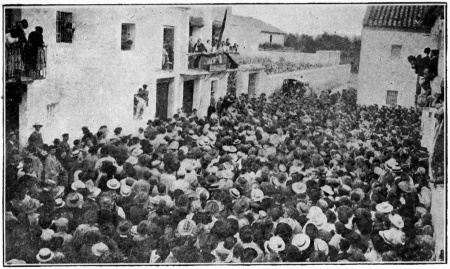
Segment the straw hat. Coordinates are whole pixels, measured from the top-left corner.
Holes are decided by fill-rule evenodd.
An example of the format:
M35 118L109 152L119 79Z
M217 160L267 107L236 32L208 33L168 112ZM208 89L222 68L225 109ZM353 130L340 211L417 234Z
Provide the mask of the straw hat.
M301 251L306 250L310 245L310 238L308 235L304 234L296 234L292 239L291 243L295 246Z
M74 181L71 185L72 190L77 191L78 189L82 189L87 187L86 186L81 180L76 180L78 181Z
M72 208L79 207L83 202L83 197L80 193L76 192L71 192L73 193L69 193L66 199L66 205L69 207L74 207Z
M258 189L253 189L251 193L251 200L255 202L261 202L263 200L264 196L264 194L262 190Z
M29 214L34 212L40 207L40 203L39 200L32 198L25 204L24 204L23 208L25 212L25 213Z
M180 235L185 236L192 234L195 231L196 225L194 221L189 219L184 219L178 223L177 230Z
M112 190L114 190L119 189L121 185L119 181L117 179L113 178L107 181L107 187Z
M285 248L285 243L281 237L277 236L272 236L268 242L267 240L264 244L265 248L269 254L269 249L277 253L278 253L284 250Z
M44 249L40 249L39 253L36 255L36 259L41 262L45 263L50 261L54 258L54 254L51 250L47 248L42 248Z
M400 229L404 227L404 223L402 218L401 216L397 214L393 215L390 214L388 217L389 217L389 219L394 226Z
M103 254L108 252L109 251L109 247L105 244L103 242L99 242L101 243L94 244L91 248L92 253L96 256L99 257L103 255Z
M301 182L297 182L292 184L292 189L295 193L299 194L300 193L305 193L307 189L307 187L305 183Z
M393 210L393 206L388 203L390 202L383 202L376 205L376 210L382 213L389 213Z
M57 198L55 201L54 208L57 209L61 208L65 206L65 203L63 199L61 198Z
M130 187L126 185L122 185L120 188L120 192L121 196L126 197L130 196L131 194L131 189L132 191L131 187Z
M329 249L329 247L327 243L321 239L315 239L314 242L314 248L317 252L318 251L325 253L327 255L328 255Z

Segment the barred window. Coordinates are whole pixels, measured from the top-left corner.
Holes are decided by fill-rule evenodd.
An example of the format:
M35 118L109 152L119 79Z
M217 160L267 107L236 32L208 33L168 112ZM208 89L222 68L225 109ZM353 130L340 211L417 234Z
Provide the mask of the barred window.
M401 58L401 52L402 46L400 45L392 45L391 50L391 59L397 59Z
M123 25L122 23L121 40L121 50L127 51L128 50L132 50L134 46L135 34L135 24L131 24L125 23Z
M72 17L72 13L67 12L63 12L57 11L56 18L56 42L59 43L72 43L73 32Z
M397 101L398 91L387 91L387 95L386 104L389 105L395 106L397 105Z

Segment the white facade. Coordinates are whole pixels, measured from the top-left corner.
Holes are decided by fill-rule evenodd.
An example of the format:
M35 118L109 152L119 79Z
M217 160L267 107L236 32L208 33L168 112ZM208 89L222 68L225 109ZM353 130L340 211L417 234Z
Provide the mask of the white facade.
M135 133L139 127L145 127L147 120L154 118L156 110L156 84L159 79L170 79L167 114L170 119L183 104L183 80L195 80L193 107L199 109L199 115L205 115L210 101L211 81L218 81L216 97L226 94L228 74L197 74L189 70L187 65L189 34L189 17L192 10L188 8L148 6L77 7L73 8L63 7L29 8L22 9L22 18L28 20L30 26L27 30L27 36L37 25L44 28L44 41L47 45L47 78L30 83L20 106L20 143L25 144L35 122L42 122L44 126L41 130L45 143L50 143L55 138L60 138L62 133L70 133L71 141L81 134L81 126L88 126L92 132L96 132L101 125L107 125L111 131L116 127L122 127L124 134ZM55 22L57 11L72 12L74 32L72 43L56 43L56 26ZM174 27L174 71L162 71L163 31L165 27ZM133 120L133 96L143 84L147 84L149 93L149 105L142 120ZM128 51L121 50L121 27L123 23L135 24L135 38L132 49ZM209 20L211 27L205 27L199 31L206 33L211 31L212 20L205 15L204 20Z
M439 33L440 20L437 20L430 33L405 31L394 29L390 29L363 27L359 74L358 103L365 105L377 104L380 105L386 105L388 91L398 91L397 101L397 105L408 107L414 107L417 76L407 60L408 55L416 56L423 53L423 50L427 47L440 50L439 68L441 76L444 75L445 65L444 66L445 42L441 31ZM439 35L441 35L440 47L438 47L438 43Z
M283 46L284 46L285 35L283 34L277 33L261 32L260 35L260 44L266 43L277 44Z

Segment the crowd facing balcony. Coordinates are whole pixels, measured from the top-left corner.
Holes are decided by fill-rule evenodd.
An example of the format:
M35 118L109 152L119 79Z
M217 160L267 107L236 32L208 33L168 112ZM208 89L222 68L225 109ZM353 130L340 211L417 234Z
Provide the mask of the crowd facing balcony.
M18 77L27 77L33 79L43 79L46 75L46 53L47 51L46 46L43 40L43 28L39 26L36 26L34 31L29 34L27 39L24 29L28 29L28 23L25 19L16 23L15 27L7 31L5 39L6 78L8 81Z

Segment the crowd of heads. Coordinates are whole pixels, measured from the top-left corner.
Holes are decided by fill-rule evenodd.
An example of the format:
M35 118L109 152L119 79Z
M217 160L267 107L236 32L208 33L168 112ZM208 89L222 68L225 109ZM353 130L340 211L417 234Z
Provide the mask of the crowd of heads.
M425 261L435 260L432 218L430 212L431 192L428 186L428 153L420 144L420 113L414 109L356 105L348 92L338 93L323 92L320 96L301 97L297 96L286 97L280 93L252 98L242 95L221 112L202 117L180 113L167 120L149 120L147 127L132 135L123 135L120 127L110 134L107 126L102 126L95 135L86 126L72 147L51 145L47 156L42 156L32 144L8 159L6 184L5 257L9 264L28 263L233 263L370 262ZM46 173L53 169L39 169L50 155L60 164L59 172L49 181Z

